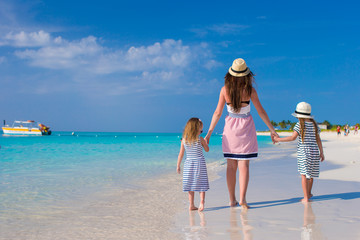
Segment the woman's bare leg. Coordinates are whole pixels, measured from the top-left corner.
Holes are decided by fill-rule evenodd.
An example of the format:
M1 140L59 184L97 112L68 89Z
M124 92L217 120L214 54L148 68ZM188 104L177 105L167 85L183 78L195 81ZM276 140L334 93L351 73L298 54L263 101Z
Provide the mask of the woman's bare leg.
M239 177L240 195L240 205L246 208L249 208L246 201L246 194L249 181L249 160L240 160L238 161L239 173Z
M226 175L227 183L229 194L230 202L230 206L236 206L237 204L235 193L236 181L236 174L238 165L237 164L237 160L229 159L227 159L227 170Z

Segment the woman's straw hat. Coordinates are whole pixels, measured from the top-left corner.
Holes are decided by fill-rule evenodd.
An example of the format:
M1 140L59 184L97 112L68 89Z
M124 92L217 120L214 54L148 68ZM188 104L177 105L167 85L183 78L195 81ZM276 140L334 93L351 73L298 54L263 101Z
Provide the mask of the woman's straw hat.
M229 72L232 76L239 77L245 76L249 74L250 72L250 70L247 66L244 59L240 58L234 60L232 66L229 68Z
M292 116L299 118L313 118L313 116L311 114L311 105L305 102L301 102L297 104L296 108L295 113L292 113Z

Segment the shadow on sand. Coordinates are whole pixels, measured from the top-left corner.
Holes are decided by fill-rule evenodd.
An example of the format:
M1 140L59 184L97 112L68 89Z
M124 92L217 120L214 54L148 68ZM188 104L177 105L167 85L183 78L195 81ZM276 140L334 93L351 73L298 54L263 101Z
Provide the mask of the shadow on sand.
M318 202L322 201L339 199L346 200L356 199L360 198L360 192L349 192L345 193L329 194L315 196L311 198L312 202ZM293 198L280 200L268 201L256 202L248 204L254 209L259 208L271 207L276 206L297 203L302 199L302 197L300 198Z
M318 202L322 201L340 199L345 200L349 200L356 199L360 198L360 192L348 192L346 193L328 194L315 196L311 198L312 202ZM301 197L298 198L293 198L278 200L269 201L255 202L249 203L251 209L262 208L271 207L297 203L303 198ZM215 207L207 208L203 211L215 211L223 209L230 208L229 206L218 206L220 207Z

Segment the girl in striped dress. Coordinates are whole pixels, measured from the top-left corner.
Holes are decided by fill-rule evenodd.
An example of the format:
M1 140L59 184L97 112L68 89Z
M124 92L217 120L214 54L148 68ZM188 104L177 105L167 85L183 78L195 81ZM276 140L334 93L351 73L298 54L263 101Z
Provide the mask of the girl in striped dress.
M184 164L183 175L183 191L188 192L189 198L189 210L196 210L203 211L204 207L205 199L205 191L209 190L209 185L205 160L202 149L204 149L207 153L209 150L208 144L205 141L200 135L203 131L203 124L199 118L191 118L187 123L184 130L181 145L180 151L178 156L177 169L177 174L181 172L180 166L185 152L186 152L186 159ZM194 202L194 192L200 192L200 203L199 208L195 207Z
M325 160L324 156L321 140L319 135L320 131L315 121L311 115L311 105L305 102L301 102L297 105L295 113L292 114L293 116L298 118L299 122L294 126L294 131L292 136L282 138L276 137L273 139L277 142L281 142L292 141L299 137L297 149L297 153L298 171L301 175L302 181L302 186L304 197L300 202L309 202L311 197L313 196L311 192L313 184L313 177L319 177L319 162Z

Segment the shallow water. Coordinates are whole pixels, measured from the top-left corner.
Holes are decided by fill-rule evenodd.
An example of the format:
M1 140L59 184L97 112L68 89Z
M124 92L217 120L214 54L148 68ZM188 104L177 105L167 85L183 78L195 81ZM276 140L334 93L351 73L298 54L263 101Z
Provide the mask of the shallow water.
M3 228L1 232L17 232L19 226L31 228L33 224L38 224L41 219L49 224L51 222L59 224L73 218L80 209L83 215L87 215L86 211L92 211L90 205L100 199L104 200L108 193L135 190L143 187L141 183L165 174L175 172L178 150L179 152L181 134L147 133L108 133L80 132L73 135L69 132L54 132L52 136L0 136L0 222ZM208 163L222 160L221 143L221 135L214 135L211 139L210 152L205 154ZM269 145L270 138L265 136L258 136L259 147Z

